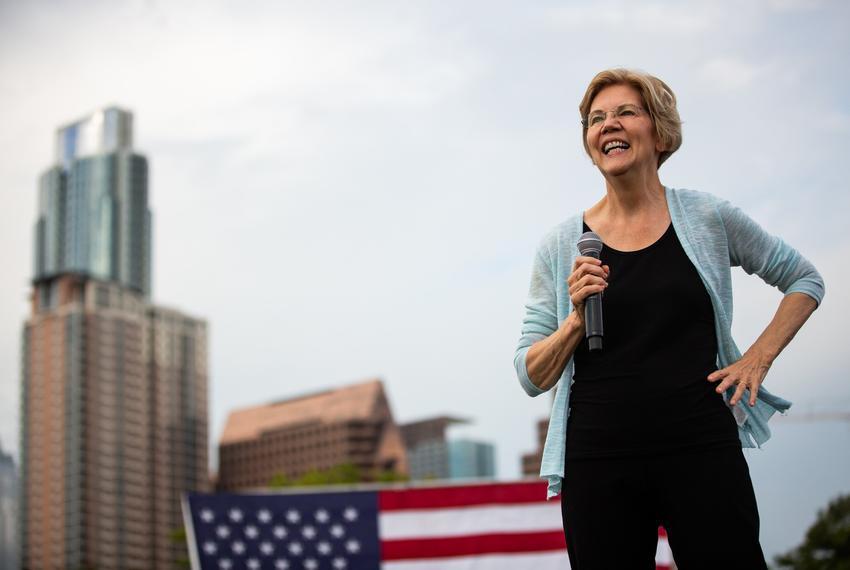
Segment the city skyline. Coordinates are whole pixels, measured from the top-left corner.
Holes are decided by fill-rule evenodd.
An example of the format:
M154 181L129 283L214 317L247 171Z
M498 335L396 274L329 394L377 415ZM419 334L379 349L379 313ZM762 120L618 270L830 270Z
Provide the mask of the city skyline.
M10 4L0 7L0 104L7 129L0 136L3 208L0 233L7 274L0 287L0 439L17 455L19 327L25 317L37 176L53 151L49 136L57 126L107 104L118 104L135 112L137 147L156 160L151 170L151 207L157 214L152 295L211 320L211 441L218 441L228 409L374 376L383 378L399 422L450 412L476 420L460 429L471 438L497 441L500 477L519 476L519 457L535 448L537 419L547 416L548 399L530 400L520 390L511 366L536 245L547 229L602 197L601 178L581 149L577 105L594 72L612 66L639 67L663 78L677 94L684 125L684 145L660 170L663 183L704 190L729 199L809 257L825 277L827 292L824 304L773 367L765 385L794 402L793 412L850 409L841 331L850 303L839 285L847 280L850 243L843 218L850 202L841 173L843 141L850 132L850 85L840 72L848 62L848 7L842 3L766 0L756 2L544 3L536 4L471 2L460 6L367 2L353 10L322 2L306 6L254 3L239 9L223 3L162 5L139 2L82 5ZM770 320L780 297L755 279L735 270L735 339L744 349Z

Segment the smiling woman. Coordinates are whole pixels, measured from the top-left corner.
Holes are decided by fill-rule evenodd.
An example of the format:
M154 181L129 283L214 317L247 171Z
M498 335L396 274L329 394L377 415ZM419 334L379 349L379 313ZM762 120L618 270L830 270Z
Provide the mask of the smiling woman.
M675 95L663 81L644 73L619 69L600 72L591 82L580 105L584 147L604 179L605 193L599 202L550 231L537 252L515 364L521 385L532 397L557 386L540 474L548 478L550 495L561 494L564 529L572 570L595 568L654 568L658 527L664 525L677 565L689 569L726 567L733 558L742 569L767 568L759 541L759 517L750 476L741 448L761 445L771 436L766 424L772 413L786 411L791 404L760 387L771 364L823 298L823 280L811 264L781 240L766 233L741 211L710 194L664 187L657 170L681 145L682 137ZM786 293L773 320L743 356L731 338L731 267L738 265ZM604 350L591 352L585 338L585 303L590 296L604 293ZM576 244L583 232L594 231L603 242L599 258L579 255ZM723 548L715 547L722 534Z
M614 69L600 72L590 84L579 106L583 126L582 139L586 151L592 156L587 137L589 132L596 128L601 130L602 124L607 118L608 114L598 109L591 109L602 101L595 101L601 91L609 87L631 88L642 105L630 105L637 108L634 114L617 112L616 117L622 119L632 116L648 115L654 129L660 147L657 165L659 168L682 144L681 122L676 105L676 99L671 89L660 79L644 74L622 69Z

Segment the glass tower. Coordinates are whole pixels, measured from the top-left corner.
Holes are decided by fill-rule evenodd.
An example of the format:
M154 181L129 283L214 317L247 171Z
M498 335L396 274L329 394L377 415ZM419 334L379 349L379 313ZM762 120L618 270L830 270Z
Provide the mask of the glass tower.
M148 167L146 158L134 152L132 146L132 114L115 107L108 107L56 131L55 164L42 174L39 182L38 215L35 227L34 277L36 281L47 280L62 273L73 273L120 283L149 297L151 281L151 214L148 208ZM44 294L52 294L49 287Z

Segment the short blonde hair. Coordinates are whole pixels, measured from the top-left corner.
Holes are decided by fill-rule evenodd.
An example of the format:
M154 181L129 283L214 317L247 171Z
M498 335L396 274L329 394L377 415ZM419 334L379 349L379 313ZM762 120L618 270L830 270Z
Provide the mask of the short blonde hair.
M592 101L603 88L613 85L627 85L636 89L640 94L646 109L655 126L656 134L663 148L658 159L658 167L680 147L682 142L681 122L676 105L676 98L672 90L660 79L641 71L620 68L605 70L597 74L590 83L579 106L582 120L588 115ZM585 150L590 156L590 150L587 144L587 126L583 124L582 139Z

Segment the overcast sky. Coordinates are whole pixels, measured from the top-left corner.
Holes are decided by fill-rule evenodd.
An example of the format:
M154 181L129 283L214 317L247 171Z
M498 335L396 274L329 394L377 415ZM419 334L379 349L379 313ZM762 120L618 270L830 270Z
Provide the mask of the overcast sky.
M591 77L602 68L639 67L664 79L676 92L684 125L684 146L662 167L661 178L669 186L702 189L729 199L812 259L827 281L826 301L771 370L766 386L806 410L850 410L846 340L850 194L846 176L850 112L848 3L795 0L671 2L282 2L0 1L0 241L3 277L0 281L0 439L5 449L18 450L20 331L27 314L37 178L51 163L56 128L111 103L134 111L136 148L150 159L150 191L154 222L154 301L208 319L211 333L210 420L213 443L221 433L228 410L376 377L383 378L398 422L447 413L474 420L455 433L496 443L500 477L518 476L520 455L535 448L534 422L547 413L548 397L528 399L518 386L512 365L535 247L547 229L602 197L603 180L582 151L577 106ZM781 295L736 269L736 339L744 350L767 324Z

